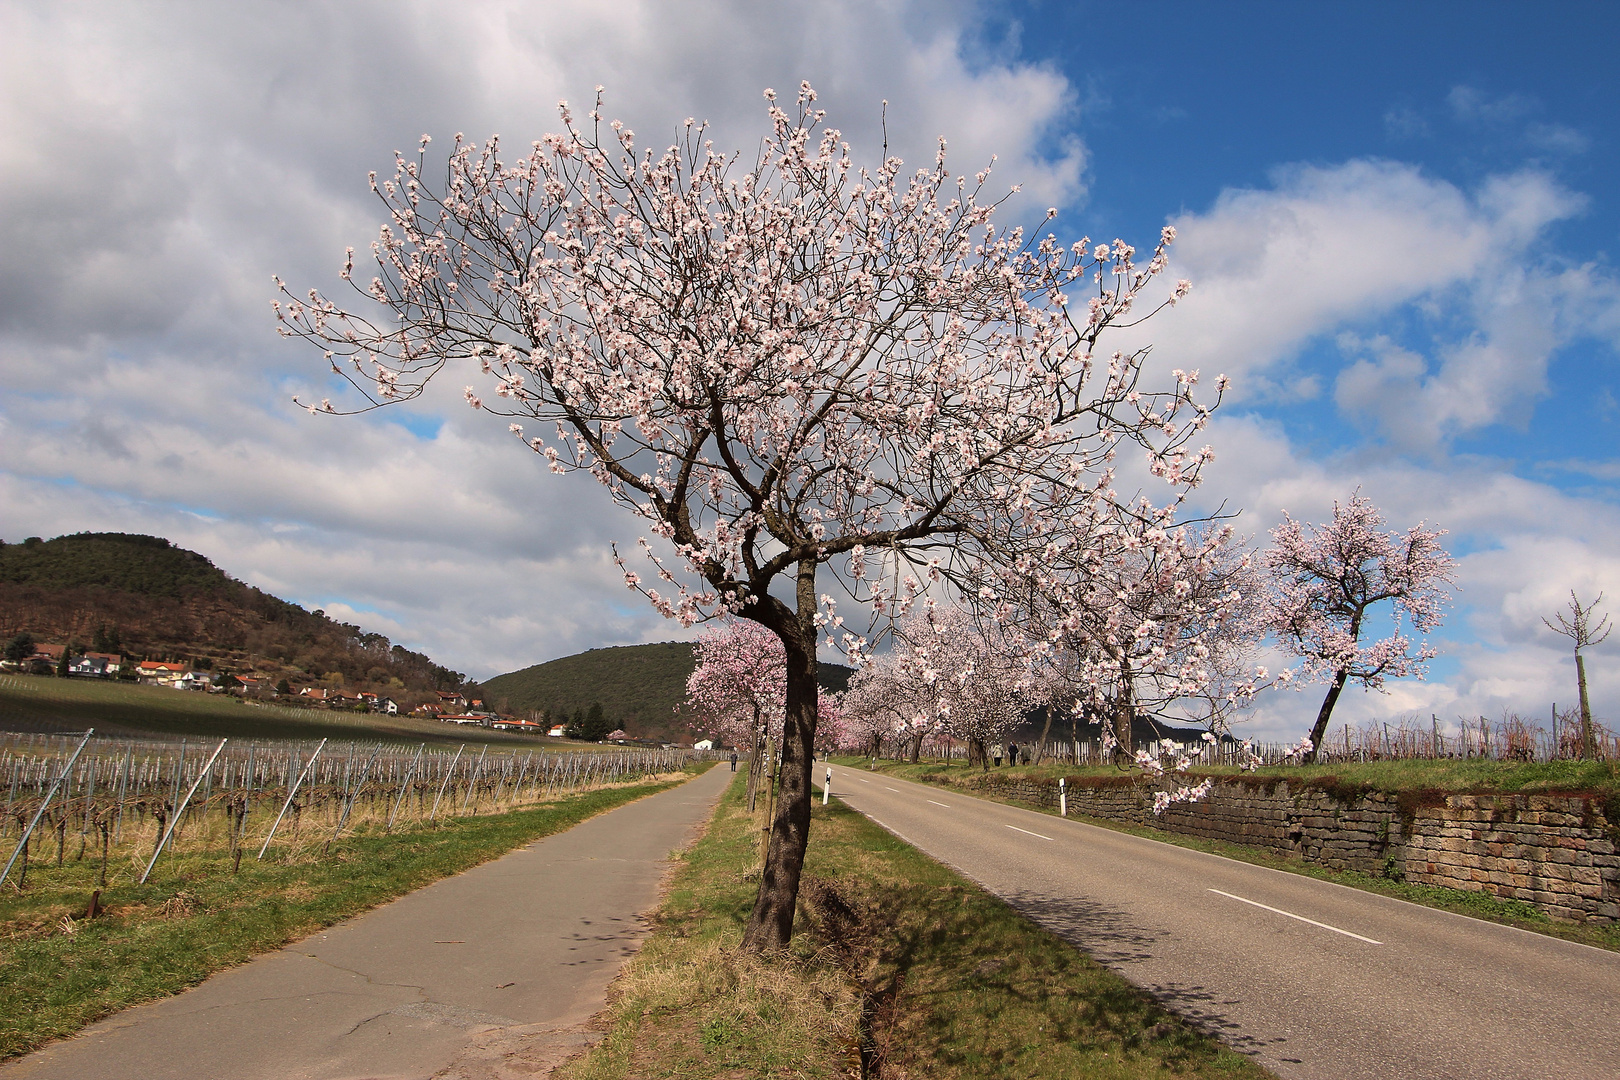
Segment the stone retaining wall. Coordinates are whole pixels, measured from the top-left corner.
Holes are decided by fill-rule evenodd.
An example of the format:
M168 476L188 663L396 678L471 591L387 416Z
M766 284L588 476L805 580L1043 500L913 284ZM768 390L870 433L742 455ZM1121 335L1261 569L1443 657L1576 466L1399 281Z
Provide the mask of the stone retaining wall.
M1344 793L1307 786L1294 791L1285 780L1253 778L1219 782L1206 800L1177 804L1156 819L1151 810L1152 786L1123 778L1111 781L1069 778L1067 787L1069 812L1270 850L1334 868L1403 877L1410 882L1485 892L1534 904L1555 918L1607 924L1620 920L1620 820L1610 820L1600 800L1584 796ZM934 777L964 789L1054 810L1059 806L1057 780L989 774L973 776L945 775Z

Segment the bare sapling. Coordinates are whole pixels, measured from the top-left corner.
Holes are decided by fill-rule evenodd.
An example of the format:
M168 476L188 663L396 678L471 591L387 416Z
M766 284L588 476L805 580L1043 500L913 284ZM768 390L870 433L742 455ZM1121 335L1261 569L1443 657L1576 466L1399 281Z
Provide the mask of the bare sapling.
M1601 643L1609 636L1613 629L1606 614L1594 626L1592 619L1596 608L1603 602L1603 593L1588 605L1583 605L1572 589L1569 615L1561 611L1555 615L1557 625L1543 617L1544 624L1553 632L1572 639L1577 676L1580 713L1580 737L1581 757L1591 761L1597 754L1594 724L1591 712L1584 660L1582 649Z

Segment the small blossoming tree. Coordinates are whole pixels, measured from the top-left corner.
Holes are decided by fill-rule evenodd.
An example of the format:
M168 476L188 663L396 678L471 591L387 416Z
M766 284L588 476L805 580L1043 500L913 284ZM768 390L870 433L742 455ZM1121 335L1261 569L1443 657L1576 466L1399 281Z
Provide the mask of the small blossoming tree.
M816 650L824 637L859 653L871 631L846 630L831 601L839 588L878 621L900 616L931 583L961 584L976 562L1031 559L1074 519L1112 497L1105 474L1121 447L1137 447L1169 484L1193 483L1207 454L1189 447L1217 401L1195 401L1195 371L1159 389L1143 385L1145 350L1108 352L1104 336L1174 302L1188 286L1159 287L1173 233L1167 229L1144 265L1127 243L1061 243L1049 232L996 225L996 200L981 200L988 173L953 175L943 153L910 175L897 158L859 169L803 84L794 114L769 97L770 132L751 159L718 152L694 121L664 150L642 147L621 123L603 124L599 98L582 125L564 103L561 130L508 157L494 138L479 147L456 139L441 179L429 180L426 143L374 186L389 219L371 248L375 267L354 308L314 291L277 300L283 332L312 341L373 406L411 398L446 367L470 371L466 404L501 419L558 473L586 472L646 528L650 579L624 565L625 580L664 614L688 624L727 612L763 625L783 644L782 791L744 947L776 950L789 941L810 821L810 775L817 724ZM994 610L994 592L969 598Z
M1263 556L1271 577L1269 625L1282 647L1303 659L1302 677L1327 681L1330 685L1310 733L1295 749L1302 761L1316 760L1333 710L1345 686L1353 680L1368 689L1381 689L1387 678L1422 676L1436 651L1425 643L1413 641L1402 632L1404 623L1425 634L1441 623L1450 585L1454 580L1454 560L1438 541L1446 531L1418 525L1403 533L1383 531L1383 515L1357 490L1347 505L1335 504L1331 522L1321 526L1297 522L1285 513L1285 522L1272 531L1274 544ZM1393 605L1394 628L1390 634L1372 642L1362 642L1369 611L1386 600Z

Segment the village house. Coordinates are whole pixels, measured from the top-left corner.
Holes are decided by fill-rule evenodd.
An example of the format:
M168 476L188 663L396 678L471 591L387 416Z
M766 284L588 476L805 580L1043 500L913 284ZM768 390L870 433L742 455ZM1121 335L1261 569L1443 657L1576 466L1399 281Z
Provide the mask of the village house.
M463 725L469 724L484 725L489 718L483 715L463 714L449 714L437 716L441 722Z
M532 721L505 716L497 716L490 719L489 726L496 730L511 730L525 732L538 733L542 726Z
M155 661L141 661L136 668L136 674L143 683L155 685L169 684L184 677L189 669L186 664Z
M71 661L68 670L69 676L100 678L115 678L123 664L123 658L116 654L90 652Z

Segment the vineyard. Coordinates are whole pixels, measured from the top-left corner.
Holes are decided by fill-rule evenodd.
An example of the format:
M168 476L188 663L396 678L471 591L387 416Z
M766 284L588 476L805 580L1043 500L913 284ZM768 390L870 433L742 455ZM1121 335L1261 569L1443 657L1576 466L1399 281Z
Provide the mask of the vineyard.
M294 860L325 857L348 834L382 832L533 806L575 793L677 771L699 756L688 750L549 751L477 744L443 747L375 742L214 740L161 742L52 734L0 733L0 787L6 792L4 816L0 820L0 849L9 859L0 881L25 888L30 877L88 859L98 864L95 884L143 883L167 860L189 851L225 854L221 867L237 873L244 859Z

